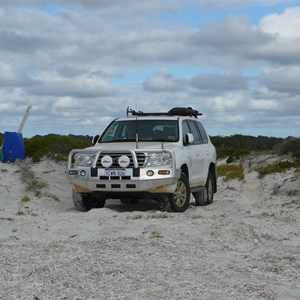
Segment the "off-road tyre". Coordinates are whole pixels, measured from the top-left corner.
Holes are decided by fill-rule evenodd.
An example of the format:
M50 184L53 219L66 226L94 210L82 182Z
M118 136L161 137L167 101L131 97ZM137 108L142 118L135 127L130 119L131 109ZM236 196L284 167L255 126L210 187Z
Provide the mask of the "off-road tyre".
M206 204L207 198L207 191L205 186L204 191L198 191L193 193L193 195L195 199L195 205L198 206L204 206L208 204Z
M205 187L204 194L204 196L202 192L202 191L197 192L193 193L193 195L195 199L195 205L198 206L205 206L210 204L213 202L214 190L214 178L211 172L209 172L208 175Z
M92 208L91 201L91 195L88 193L80 193L73 190L72 197L75 208L79 211L88 211Z
M181 176L178 181L177 184L174 194L168 194L168 198L170 209L173 212L183 212L189 207L190 201L190 187L189 182L187 176L183 173L181 173Z
M162 195L158 200L159 206L159 210L163 212L172 212L172 209L171 209L168 195Z
M215 182L214 177L211 172L209 172L206 184L206 201L206 205L213 203L214 191L214 184Z
M80 193L79 193L74 190L73 191L73 201L75 208L79 211L83 211L85 212L90 210L93 208L103 208L105 204L106 200L105 198L101 197L101 195L100 194Z

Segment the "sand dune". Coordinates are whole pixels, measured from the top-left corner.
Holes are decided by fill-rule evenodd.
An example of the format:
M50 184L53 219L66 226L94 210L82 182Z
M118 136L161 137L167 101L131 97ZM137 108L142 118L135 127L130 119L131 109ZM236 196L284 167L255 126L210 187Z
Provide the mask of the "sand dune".
M272 174L259 179L254 167L275 159L268 155L256 157L250 157L243 161L246 176L243 181L225 181L219 177L218 190L213 204L205 207L196 207L192 201L189 209L181 214L159 212L156 202L141 200L135 205L122 204L117 200L108 200L104 209L94 209L86 213L74 211L70 188L65 173L65 164L46 160L34 165L29 161L17 164L0 164L0 299L300 299L299 281L300 267L300 224L300 183L299 174L292 170L284 174ZM31 170L38 182L48 183L46 187L34 192L26 190L26 179L22 178L22 164Z

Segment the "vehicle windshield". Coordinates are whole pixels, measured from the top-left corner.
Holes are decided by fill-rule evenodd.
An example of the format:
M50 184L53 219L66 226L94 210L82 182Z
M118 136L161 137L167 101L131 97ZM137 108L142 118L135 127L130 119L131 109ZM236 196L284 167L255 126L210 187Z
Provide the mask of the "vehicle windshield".
M136 141L136 132L138 135L138 141L142 142L163 141L170 142L174 142L178 141L178 125L177 120L137 120L131 120L121 121L117 120L110 124L104 132L99 140L99 143L120 142Z

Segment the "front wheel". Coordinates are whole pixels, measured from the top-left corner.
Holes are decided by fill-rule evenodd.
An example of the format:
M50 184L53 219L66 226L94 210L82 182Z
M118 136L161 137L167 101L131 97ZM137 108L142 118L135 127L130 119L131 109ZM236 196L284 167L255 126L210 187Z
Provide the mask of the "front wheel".
M80 193L73 190L73 202L76 209L80 211L88 211L93 208L103 208L107 199L104 198L98 193L93 194L89 193Z
M188 207L190 203L190 187L189 182L187 176L183 173L181 173L181 176L178 181L177 184L174 194L169 194L168 197L169 206L171 211L176 212L184 212Z
M73 190L72 197L75 208L79 211L88 211L92 208L91 203L91 198L90 194L86 193L80 193Z

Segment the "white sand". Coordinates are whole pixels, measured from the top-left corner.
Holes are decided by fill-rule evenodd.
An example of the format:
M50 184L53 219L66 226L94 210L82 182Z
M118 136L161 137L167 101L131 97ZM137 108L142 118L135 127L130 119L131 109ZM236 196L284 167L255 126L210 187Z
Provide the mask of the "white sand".
M74 211L70 188L65 173L65 164L58 164L48 160L32 165L32 169L38 178L48 183L48 187L43 189L41 198L26 190L25 184L20 180L20 167L15 164L0 163L0 299L277 299L300 299L300 213L300 179L293 169L284 174L269 175L260 180L253 168L275 158L262 156L247 159L242 163L246 169L245 180L225 182L219 177L218 192L212 205L204 207L196 207L193 202L188 210L181 214L158 212L156 203L142 200L136 205L121 204L118 200L108 200L105 208L92 210L86 213ZM30 200L27 204L21 201L26 194Z

